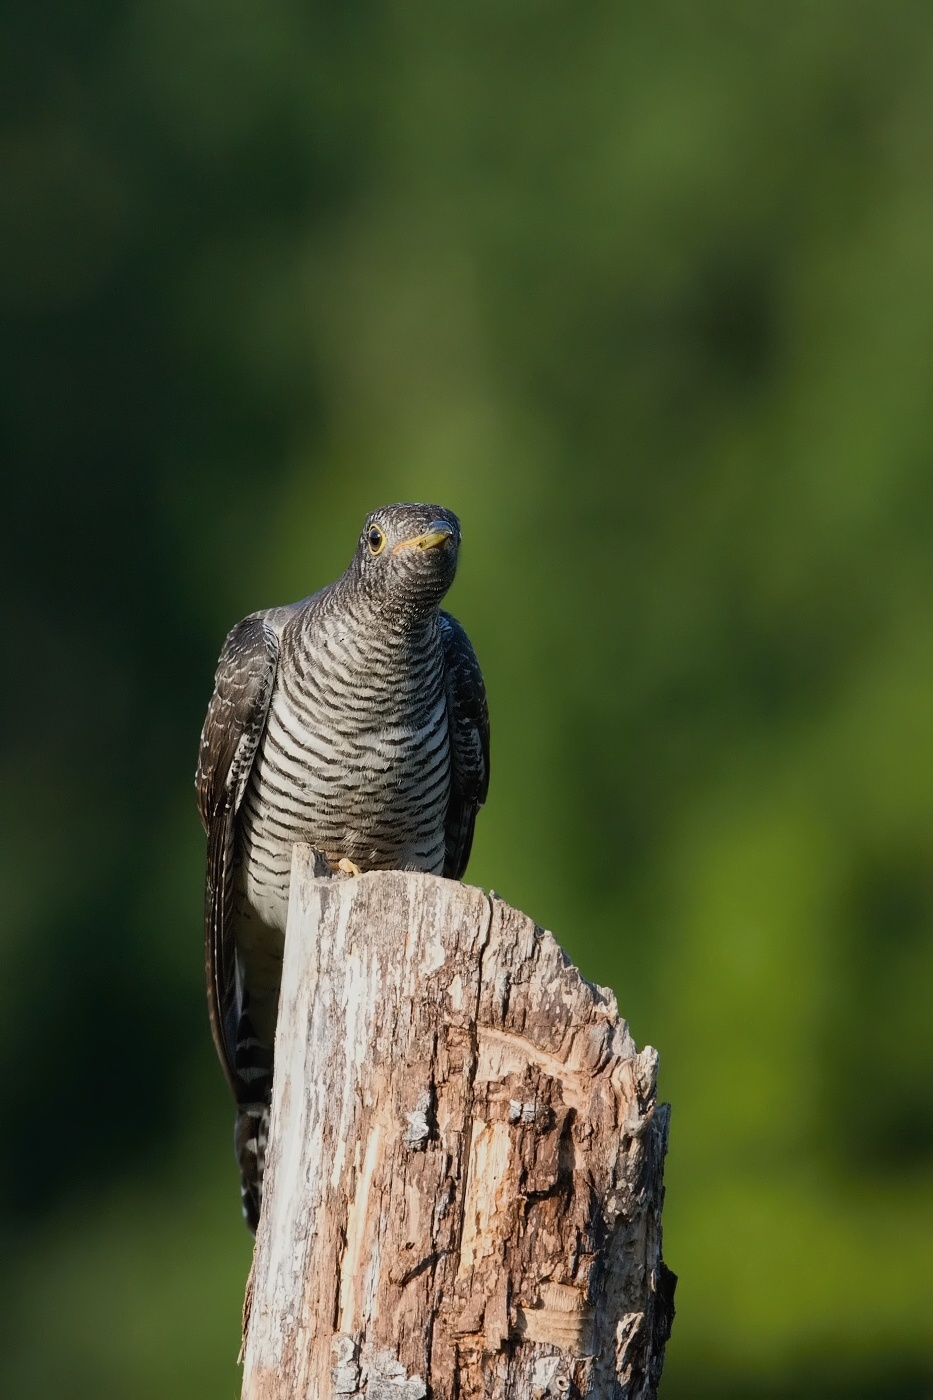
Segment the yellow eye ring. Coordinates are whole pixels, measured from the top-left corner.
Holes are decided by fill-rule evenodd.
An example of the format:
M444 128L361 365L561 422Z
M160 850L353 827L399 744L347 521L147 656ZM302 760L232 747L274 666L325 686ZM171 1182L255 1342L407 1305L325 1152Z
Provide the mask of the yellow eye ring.
M386 538L383 531L376 525L372 525L367 532L367 540L371 554L375 556L381 553L385 546Z

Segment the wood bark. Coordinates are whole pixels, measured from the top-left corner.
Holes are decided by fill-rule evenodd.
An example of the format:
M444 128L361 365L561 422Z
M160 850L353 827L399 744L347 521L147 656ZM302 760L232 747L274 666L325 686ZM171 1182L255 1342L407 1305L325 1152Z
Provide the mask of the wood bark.
M243 1400L465 1400L579 1395L643 1400L656 1394L673 1314L673 1278L661 1259L662 1177L670 1109L656 1101L657 1054L649 1047L639 1053L609 991L587 983L547 932L493 894L426 874L387 872L346 879L316 877L315 852L300 846L295 851L276 1046L275 1082L264 1201L256 1245L245 1334Z

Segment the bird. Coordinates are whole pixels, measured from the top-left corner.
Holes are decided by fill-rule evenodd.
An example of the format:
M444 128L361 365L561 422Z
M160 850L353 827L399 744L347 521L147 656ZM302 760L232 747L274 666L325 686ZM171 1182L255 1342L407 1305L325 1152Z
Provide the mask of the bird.
M204 926L208 1008L213 1039L236 1106L235 1150L240 1172L243 1215L253 1234L260 1216L273 1070L273 1053L293 846L305 842L321 853L333 871L412 870L461 879L470 856L477 813L487 798L489 779L489 716L484 680L473 648L461 624L440 606L455 577L461 542L461 525L454 512L434 504L398 503L368 513L349 565L339 579L299 602L254 612L232 627L222 648L200 741L195 784L198 808L207 839Z

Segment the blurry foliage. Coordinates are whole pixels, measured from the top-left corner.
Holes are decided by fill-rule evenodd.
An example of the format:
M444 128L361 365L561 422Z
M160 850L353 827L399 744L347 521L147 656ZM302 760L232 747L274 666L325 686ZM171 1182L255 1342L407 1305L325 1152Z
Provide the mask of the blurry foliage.
M238 1212L224 1084L212 1059L201 990L201 842L190 788L196 740L223 632L249 609L307 594L343 568L366 510L392 499L437 499L461 512L467 547L451 603L476 641L491 692L495 774L470 873L553 927L589 975L614 985L637 1038L661 1046L664 1092L674 1102L665 1255L682 1276L665 1395L910 1400L933 1393L930 1284L933 1243L933 471L933 12L921 3L655 4L296 4L297 0L26 5L10 0L0 21L0 403L6 467L0 537L7 633L0 751L4 1122L7 1126L1 1373L4 1396L223 1396L235 1393L238 1302L249 1254Z

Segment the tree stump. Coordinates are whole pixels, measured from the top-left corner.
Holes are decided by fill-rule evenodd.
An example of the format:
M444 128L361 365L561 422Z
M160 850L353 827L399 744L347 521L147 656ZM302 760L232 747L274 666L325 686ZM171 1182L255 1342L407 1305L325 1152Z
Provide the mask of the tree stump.
M277 1036L270 1141L245 1336L244 1400L402 1400L588 1396L655 1397L673 1314L674 1277L661 1262L662 1176L670 1108L656 1102L657 1054L649 1047L639 1053L609 991L586 983L549 934L491 893L429 875L391 871L347 879L315 878L315 852L302 846L295 851Z

